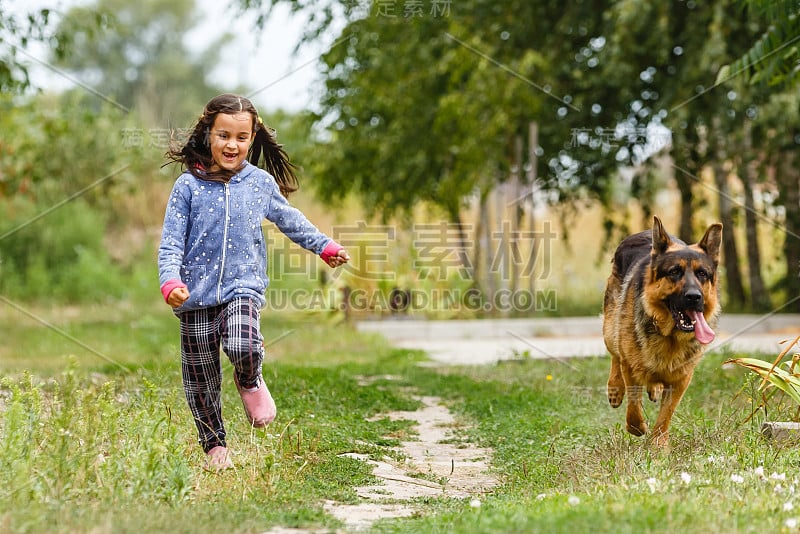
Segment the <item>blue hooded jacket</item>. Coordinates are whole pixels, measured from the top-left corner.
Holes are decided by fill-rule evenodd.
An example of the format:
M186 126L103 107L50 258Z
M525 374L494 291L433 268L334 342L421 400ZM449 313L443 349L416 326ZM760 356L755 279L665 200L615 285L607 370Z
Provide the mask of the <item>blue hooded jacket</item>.
M191 297L179 307L174 309L175 313L222 304L240 297L252 297L263 307L266 303L264 294L268 284L266 246L261 224L264 219L271 221L291 240L307 250L319 255L332 240L320 231L297 209L291 206L281 193L275 179L265 171L245 161L245 167L226 183L202 180L187 172L182 173L176 181L168 201L158 255L159 278L161 286L172 280L180 280L187 285Z

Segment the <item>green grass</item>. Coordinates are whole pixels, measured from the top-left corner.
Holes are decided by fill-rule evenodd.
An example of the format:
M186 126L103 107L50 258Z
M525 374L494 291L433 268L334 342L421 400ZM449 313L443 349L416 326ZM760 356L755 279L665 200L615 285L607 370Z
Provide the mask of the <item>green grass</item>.
M440 395L461 422L471 425L464 438L494 450L493 468L502 483L474 509L468 501L433 498L419 500L424 513L412 518L379 521L372 529L378 532L791 532L785 521L800 516L798 443L772 443L757 433L764 409L745 422L758 405L757 381L741 369L721 369L730 354L706 356L674 420L671 452L658 452L623 431L623 411L609 408L604 395L608 361L604 358L574 360L577 372L556 362L529 360L488 366L438 369L417 365L425 356L417 352L391 349L381 338L361 335L334 316L264 315L262 325L270 346L264 373L279 406L278 420L264 431L248 428L230 378L230 364L225 364L224 413L237 470L220 474L206 473L180 385L177 321L163 304L27 309L99 353L102 357L7 306L0 308L5 344L0 355L3 377L0 394L0 530L15 532L194 532L198 531L263 532L275 525L335 529L342 525L322 510L322 501L359 502L354 487L375 481L365 463L337 456L347 451L380 457L410 433L408 422L372 417L391 410L411 410L418 406L413 394ZM791 406L780 406L777 396L768 403L770 417L792 417ZM389 375L400 380L361 381L361 377ZM651 421L656 406L645 403Z

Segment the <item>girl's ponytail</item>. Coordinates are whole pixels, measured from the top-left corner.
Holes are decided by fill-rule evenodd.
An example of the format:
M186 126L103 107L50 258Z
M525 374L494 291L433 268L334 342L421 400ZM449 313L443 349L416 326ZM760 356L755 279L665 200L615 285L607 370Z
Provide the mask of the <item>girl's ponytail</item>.
M282 194L286 196L300 188L294 171L295 167L289 160L288 156L281 145L277 143L273 131L263 124L259 116L256 122L253 142L248 153L248 161L252 164L262 168L271 174L275 179ZM259 163L263 155L263 164Z

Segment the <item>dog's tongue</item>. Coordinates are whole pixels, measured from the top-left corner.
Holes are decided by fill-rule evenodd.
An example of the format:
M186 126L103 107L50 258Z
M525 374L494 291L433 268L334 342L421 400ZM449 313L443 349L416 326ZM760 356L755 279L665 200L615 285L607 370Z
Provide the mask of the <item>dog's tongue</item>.
M692 311L688 311L688 314L694 322L694 333L697 340L702 344L707 344L712 342L715 338L715 334L706 321L702 312Z

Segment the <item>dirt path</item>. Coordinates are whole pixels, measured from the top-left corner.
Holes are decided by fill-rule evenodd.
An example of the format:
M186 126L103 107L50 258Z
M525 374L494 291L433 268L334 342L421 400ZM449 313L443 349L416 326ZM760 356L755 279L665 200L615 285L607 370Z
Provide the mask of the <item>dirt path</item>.
M406 459L401 463L386 456L380 461L371 460L368 456L355 453L347 453L342 455L364 461L373 466L373 475L382 480L380 484L355 488L358 494L365 502L351 505L329 501L324 504L325 511L344 522L346 526L340 532L357 532L366 530L376 521L381 519L412 516L417 510L414 499L429 496L442 496L461 499L474 499L491 490L499 481L489 470L490 450L475 447L460 440L454 430L459 429L458 423L451 412L441 404L441 398L430 396L415 396L424 406L418 410L380 414L380 418L387 417L415 421L416 441L403 441L397 449ZM272 529L268 534L282 534L321 533L325 530Z
M400 464L387 457L380 461L371 460L365 455L350 453L345 455L373 464L373 474L382 480L382 484L356 488L357 493L367 502L355 505L326 503L326 511L345 522L348 531L364 530L377 519L410 516L416 511L410 501L416 498L428 496L444 496L454 498L469 498L478 497L496 485L498 481L489 471L488 461L492 451L460 442L451 432L457 425L455 419L448 409L440 404L440 399L436 397L416 397L424 404L421 409L411 412L394 412L386 415L394 420L401 419L416 421L415 429L418 433L418 441L403 441L398 450L407 457L405 463Z

